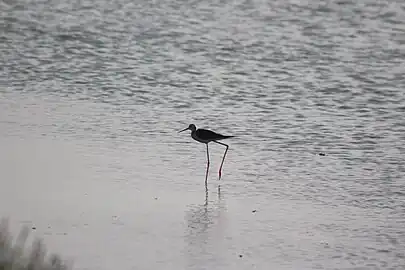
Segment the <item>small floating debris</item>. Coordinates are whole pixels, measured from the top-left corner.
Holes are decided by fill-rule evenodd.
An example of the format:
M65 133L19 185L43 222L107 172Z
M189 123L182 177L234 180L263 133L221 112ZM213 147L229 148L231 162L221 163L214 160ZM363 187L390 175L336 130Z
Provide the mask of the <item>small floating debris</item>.
M326 156L326 154L324 153L319 153L319 156Z
M256 213L258 211L256 210L252 210L252 213Z
M239 254L239 257L242 258L244 256L241 254Z
M36 227L34 226L33 225L32 230L36 230Z

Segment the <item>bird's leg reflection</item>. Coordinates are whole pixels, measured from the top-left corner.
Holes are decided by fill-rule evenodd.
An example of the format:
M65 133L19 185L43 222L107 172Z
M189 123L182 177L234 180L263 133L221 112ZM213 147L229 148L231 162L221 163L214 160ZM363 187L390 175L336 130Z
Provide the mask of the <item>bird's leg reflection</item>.
M208 187L205 185L205 202L190 206L186 213L187 227L185 234L185 238L188 245L186 255L189 262L190 268L192 268L201 263L201 254L209 252L210 256L216 257L217 256L215 248L212 252L212 247L225 247L227 243L223 243L222 240L226 239L229 224L227 223L226 210L222 200L226 198L226 189L221 191L221 187L218 185L217 189L218 193L218 201L212 200L209 203L209 194ZM215 191L211 189L211 196L215 196Z
M208 205L208 191L207 182L205 185L205 202L204 206L207 207Z
M207 183L205 185L205 201L204 206L207 207L208 205L208 197L209 195ZM218 202L221 201L221 185L218 185L217 196L218 194Z

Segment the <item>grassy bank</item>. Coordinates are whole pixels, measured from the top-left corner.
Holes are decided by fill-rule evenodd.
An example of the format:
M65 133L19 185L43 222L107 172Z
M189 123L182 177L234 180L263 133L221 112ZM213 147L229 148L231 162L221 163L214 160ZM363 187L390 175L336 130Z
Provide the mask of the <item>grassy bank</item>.
M0 220L0 270L62 270L72 269L61 258L58 254L53 254L47 255L46 247L40 239L36 239L32 242L32 246L28 249L27 244L27 240L30 232L29 228L23 228L14 240L9 230L9 229L7 220Z

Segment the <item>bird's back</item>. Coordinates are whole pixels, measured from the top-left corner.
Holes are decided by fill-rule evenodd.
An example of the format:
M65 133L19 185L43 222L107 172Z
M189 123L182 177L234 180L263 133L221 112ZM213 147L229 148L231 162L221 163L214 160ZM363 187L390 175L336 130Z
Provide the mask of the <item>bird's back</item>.
M208 141L211 141L220 140L233 137L235 136L227 136L214 132L210 130L202 129L197 129L196 132L197 137L202 140L210 142Z

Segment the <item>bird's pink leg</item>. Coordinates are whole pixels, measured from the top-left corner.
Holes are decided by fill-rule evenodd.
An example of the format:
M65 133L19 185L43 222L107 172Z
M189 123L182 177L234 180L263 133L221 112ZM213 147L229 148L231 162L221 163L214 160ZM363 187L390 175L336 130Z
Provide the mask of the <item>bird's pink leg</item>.
M226 155L228 150L229 146L223 143L222 143L215 141L216 143L226 146L226 150L225 150L224 154L219 170L219 180L221 179L222 173L222 169L225 158Z
M210 162L209 157L208 143L206 144L207 150L207 163L206 174L205 183L207 189L207 184L208 174Z

